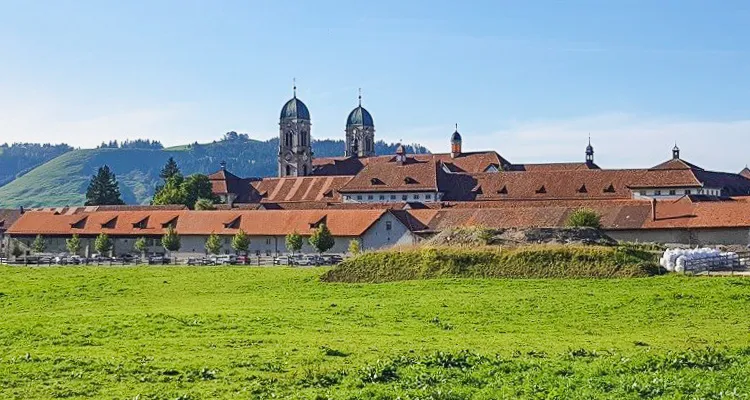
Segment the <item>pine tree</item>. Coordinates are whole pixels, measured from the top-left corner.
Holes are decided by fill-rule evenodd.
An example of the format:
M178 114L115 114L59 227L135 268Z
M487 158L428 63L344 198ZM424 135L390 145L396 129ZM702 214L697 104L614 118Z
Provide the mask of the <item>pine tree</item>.
M335 240L330 231L325 224L321 223L318 227L313 233L309 239L309 244L319 252L317 253L323 253L332 248L335 244Z
M302 237L296 230L286 236L285 240L287 249L291 252L293 256L297 252L301 250L303 242L302 241Z
M217 255L220 251L222 246L221 239L217 234L211 233L207 239L205 245L206 250L211 254Z
M86 193L86 200L85 205L89 206L94 205L120 205L124 204L121 198L119 187L115 174L111 172L108 166L104 165L98 169L97 174L92 177Z
M247 253L248 249L250 245L250 239L246 233L241 229L233 237L231 245L235 252L240 253Z
M71 255L77 255L81 248L81 242L79 237L78 234L74 234L72 237L66 240L66 246L68 250Z
M165 165L162 169L160 173L160 177L166 182L171 178L177 175L181 175L181 172L178 166L173 157L170 157Z

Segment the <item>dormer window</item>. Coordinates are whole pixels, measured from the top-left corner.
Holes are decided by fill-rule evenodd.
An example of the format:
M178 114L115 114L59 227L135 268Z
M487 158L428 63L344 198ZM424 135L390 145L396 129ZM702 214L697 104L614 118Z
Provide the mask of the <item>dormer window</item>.
M604 189L604 193L614 193L616 192L614 187L611 183L607 188Z
M483 194L481 185L478 185L473 188L472 188L471 192L477 194Z
M87 219L87 217L84 217L79 220L73 223L71 223L71 228L76 229L83 229L85 226Z
M587 189L585 184L584 184L576 191L579 193L587 193Z
M135 223L133 223L133 227L137 229L146 229L147 227L149 217L146 217L141 220Z
M543 185L538 189L536 190L536 194L543 194L547 193L545 186Z
M406 177L405 179L404 177L404 183L407 184L414 184L418 183L414 178L410 177Z
M161 224L161 225L163 229L172 228L176 228L176 225L178 217L173 217L173 218L164 223Z
M499 169L497 165L491 164L484 170L484 172L495 173L495 172L499 172Z
M497 193L503 195L507 195L508 193L507 187L504 185L502 188L497 191Z
M324 198L325 197L333 197L333 190L331 189L328 190L323 193Z
M224 223L224 227L228 229L237 229L240 227L241 217L240 215L232 220Z
M325 224L327 220L327 216L325 215L318 220L309 224L310 229L317 229L321 224Z
M102 229L103 228L110 229L114 229L116 225L117 221L117 217L114 217L104 223L101 224Z
M383 181L378 178L371 178L371 185L383 185L384 183Z

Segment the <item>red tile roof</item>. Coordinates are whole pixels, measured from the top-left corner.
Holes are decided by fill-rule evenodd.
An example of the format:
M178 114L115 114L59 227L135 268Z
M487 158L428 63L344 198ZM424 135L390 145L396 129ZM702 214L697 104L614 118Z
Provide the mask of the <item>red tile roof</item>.
M405 163L399 163L394 160L384 162L370 163L338 190L343 193L362 192L375 192L438 191L437 177L441 170L439 163L430 159L423 161L414 158L408 157Z
M206 235L212 233L231 235L237 232L240 228L250 235L285 235L295 231L304 235L310 234L318 222L325 221L334 236L358 236L362 234L388 211L384 210L297 210L293 211L281 210L274 211L268 210L225 210L203 211L183 210L179 211L98 211L75 214L57 214L50 212L29 212L22 215L7 231L12 235L71 235L75 233L82 235L97 235L102 232L113 235L134 236L162 235L166 230L166 224L176 220L175 230L182 235ZM240 217L239 225L235 228L228 228L227 224ZM138 227L138 223L143 223L142 227Z

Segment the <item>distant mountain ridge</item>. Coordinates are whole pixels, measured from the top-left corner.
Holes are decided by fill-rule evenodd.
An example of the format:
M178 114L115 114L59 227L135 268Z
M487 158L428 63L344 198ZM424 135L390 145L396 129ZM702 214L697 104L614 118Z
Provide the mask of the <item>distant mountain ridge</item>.
M226 161L228 170L241 177L265 177L277 175L278 138L263 141L250 139L245 135L236 136L206 144L194 144L161 149L153 148L111 148L107 146L94 149L69 149L0 187L0 207L27 207L80 205L84 203L85 192L91 177L101 165L108 164L117 177L124 200L127 204L144 204L150 200L156 185L160 183L159 172L169 157L174 157L184 175L196 173L208 174L219 169L221 161ZM344 151L344 140L327 140L313 141L313 152L316 157L342 156ZM375 145L377 154L393 154L398 144L379 141ZM406 146L409 153L428 153L426 148L417 144Z

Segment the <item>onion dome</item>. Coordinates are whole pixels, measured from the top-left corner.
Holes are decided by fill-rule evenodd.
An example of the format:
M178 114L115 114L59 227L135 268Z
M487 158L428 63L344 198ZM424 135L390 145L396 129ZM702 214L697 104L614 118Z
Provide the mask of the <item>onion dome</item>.
M461 142L462 140L462 138L460 134L457 129L457 125L456 123L456 128L454 132L451 137L451 141L452 143Z
M308 109L304 103L295 97L289 100L283 107L280 114L280 119L295 119L310 120L310 114Z
M351 111L347 119L347 126L360 125L358 126L374 127L373 119L371 115L361 104L361 99L362 97L360 92L359 99L359 105L355 109Z

